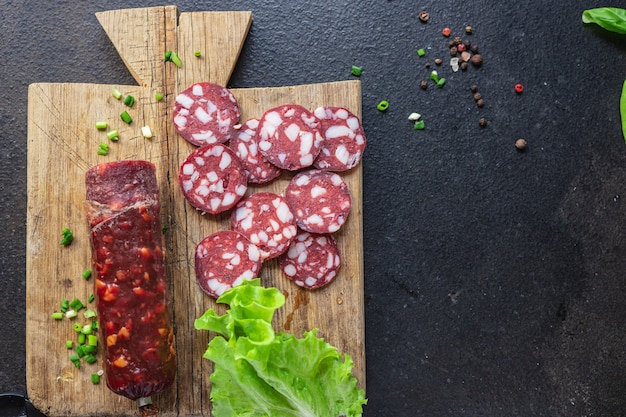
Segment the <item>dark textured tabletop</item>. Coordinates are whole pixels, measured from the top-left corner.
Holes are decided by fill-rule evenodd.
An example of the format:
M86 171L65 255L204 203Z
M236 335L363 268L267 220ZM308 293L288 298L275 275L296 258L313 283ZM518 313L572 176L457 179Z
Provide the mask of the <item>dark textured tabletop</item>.
M177 5L181 11L252 10L254 20L229 87L253 87L289 85L352 79L351 65L361 66L363 118L368 144L363 161L363 179L367 395L366 416L624 416L626 405L626 147L620 126L619 99L626 72L626 35L612 34L581 22L582 10L606 5L598 1L527 0L427 1L390 0L260 1L184 1ZM0 266L0 391L26 391L25 350L25 338L27 87L36 82L135 83L93 14L101 10L174 4L151 1L0 1L0 218L2 223ZM451 68L448 42L457 35L479 47L484 64L455 72ZM424 91L420 86L434 68L448 82L440 89L431 80ZM426 129L416 131L407 117L414 112L421 114ZM476 84L485 104L479 108L469 87ZM386 113L376 110L381 99L390 102ZM426 24L417 17L423 9L431 15ZM526 150L516 150L515 141L524 137ZM451 38L441 36L444 26L452 30ZM520 95L513 90L518 82L525 88ZM427 54L422 58L415 52L422 47Z

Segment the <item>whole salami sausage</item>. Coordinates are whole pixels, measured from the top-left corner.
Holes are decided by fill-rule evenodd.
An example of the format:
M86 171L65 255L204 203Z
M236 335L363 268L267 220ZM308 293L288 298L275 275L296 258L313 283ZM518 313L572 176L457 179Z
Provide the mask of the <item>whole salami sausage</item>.
M336 232L346 221L352 205L349 190L347 185L339 174L327 171L314 169L301 172L292 178L286 189L285 196L296 218L297 224L301 229L314 233L322 234Z
M138 402L144 414L153 414L150 397L165 390L173 383L176 370L176 361L173 330L167 292L168 282L165 274L163 240L159 217L160 204L154 164L146 161L121 161L96 165L87 171L85 180L86 188L86 212L91 232L92 264L95 274L95 291L100 330L104 344L104 357L103 362L107 386L115 393Z
M282 169L293 171L311 166L321 150L323 138L319 127L320 123L313 113L299 105L288 104L267 110L259 120L259 150L269 162Z
M334 280L341 265L341 260L339 251L334 237L330 234L313 234L304 231L300 231L289 247L287 251L280 256L280 266L283 273L297 285L304 288L313 290L327 285Z
M321 151L314 162L316 168L339 172L348 170L356 166L360 161L366 146L365 133L359 118L348 110L340 107L319 107L313 111L315 115L319 120L324 141Z
M200 146L213 143L223 143L228 141L234 133L234 126L238 123L240 115L239 107L235 97L227 88L208 82L200 82L192 85L177 95L173 112L173 119L174 125L180 135L193 145Z

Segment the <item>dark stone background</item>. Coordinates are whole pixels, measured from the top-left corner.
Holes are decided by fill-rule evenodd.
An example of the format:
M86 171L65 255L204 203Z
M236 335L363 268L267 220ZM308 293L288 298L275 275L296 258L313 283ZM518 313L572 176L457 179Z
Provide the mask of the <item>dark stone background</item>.
M180 1L180 11L223 10L251 10L255 19L229 87L250 87L288 85L351 79L350 65L362 65L363 120L369 144L364 158L364 229L368 416L622 416L626 414L625 298L626 148L620 127L619 98L626 72L626 38L580 23L583 9L606 5L598 1L527 0L425 1L376 0L296 1L261 0L257 1ZM0 297L0 391L25 391L25 292L27 87L35 82L135 83L93 14L100 10L165 5L155 1L0 1L0 225ZM444 25L465 37L463 30L468 23L476 29L469 39L481 48L485 65L453 74L448 64L447 40L440 34ZM420 90L419 82L429 76L423 64L438 55L445 59L439 71L449 82L441 89ZM414 131L406 116L420 112L428 125L424 131ZM487 104L479 110L468 89L476 83ZM523 136L529 144L525 153L517 152L513 142ZM428 10L432 18L426 25L417 20L419 10ZM376 110L376 104L385 98L391 105L385 114ZM526 86L523 94L515 95L513 85L519 82ZM425 59L415 55L420 46L428 49ZM486 128L478 126L480 116L490 120Z

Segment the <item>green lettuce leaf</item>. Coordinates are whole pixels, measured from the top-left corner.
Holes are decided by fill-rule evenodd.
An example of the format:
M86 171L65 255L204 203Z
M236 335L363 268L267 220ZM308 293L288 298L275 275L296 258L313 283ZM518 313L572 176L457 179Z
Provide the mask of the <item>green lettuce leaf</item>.
M316 336L316 329L306 332L301 339L283 332L276 334L270 324L275 311L286 303L283 295L277 288L265 288L260 285L260 280L256 279L244 283L224 293L217 301L229 304L230 308L224 315L218 316L212 308L195 321L195 328L218 333L211 340L203 357L214 362L214 370L210 378L212 384L211 395L214 417L262 417L315 417L362 416L362 407L367 403L364 391L357 388L357 380L352 376L353 362L349 355L343 355L323 339Z
M610 7L601 7L592 9L584 10L582 14L582 19L583 23L595 23L606 30L621 34L626 34L626 9Z

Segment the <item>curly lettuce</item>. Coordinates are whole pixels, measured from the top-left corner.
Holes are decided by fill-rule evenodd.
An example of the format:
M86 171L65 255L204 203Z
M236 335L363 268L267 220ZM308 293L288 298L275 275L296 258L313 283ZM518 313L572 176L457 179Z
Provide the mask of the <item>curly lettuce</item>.
M336 348L316 336L316 329L306 332L301 339L283 332L275 333L271 324L275 310L285 305L285 297L278 289L261 287L259 278L244 283L224 293L216 302L229 304L229 310L221 317L211 308L193 323L196 329L212 331L218 333L211 340L203 357L214 362L214 370L210 378L212 384L211 397L214 417L234 417L238 416L255 417L317 417L362 416L362 408L367 402L364 391L357 388L357 380L352 376L353 362L349 355L339 353Z

